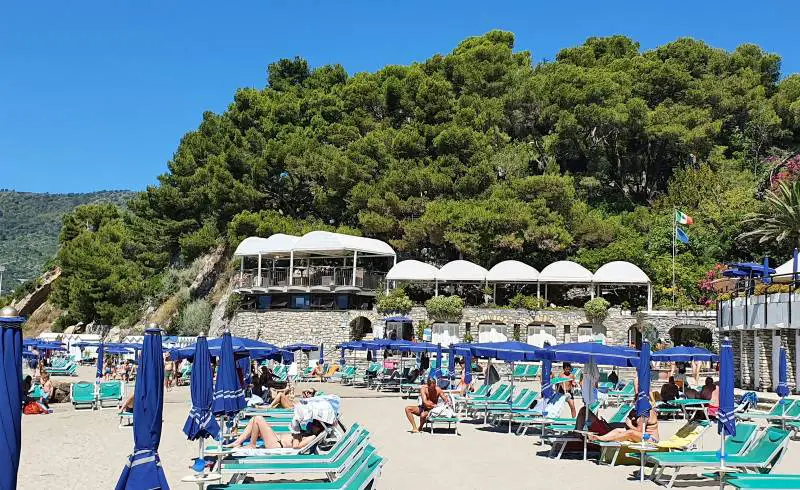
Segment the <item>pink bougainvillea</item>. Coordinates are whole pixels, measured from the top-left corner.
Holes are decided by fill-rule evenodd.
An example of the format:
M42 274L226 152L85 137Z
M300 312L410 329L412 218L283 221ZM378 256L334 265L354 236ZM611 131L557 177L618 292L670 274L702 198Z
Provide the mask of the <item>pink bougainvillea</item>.
M781 171L772 176L770 184L773 189L781 182L791 182L800 179L800 154L796 154L788 159L783 163ZM770 158L774 160L774 156Z

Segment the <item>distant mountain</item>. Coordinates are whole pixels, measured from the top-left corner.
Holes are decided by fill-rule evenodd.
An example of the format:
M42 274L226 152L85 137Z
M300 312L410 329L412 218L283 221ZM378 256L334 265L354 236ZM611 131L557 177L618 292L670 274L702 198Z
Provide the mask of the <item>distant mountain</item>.
M18 286L23 282L38 276L46 262L55 256L58 246L58 239L62 216L77 206L97 202L111 202L122 205L135 194L130 191L103 191L86 193L55 194L19 192L0 189L0 266L5 266L6 270L3 274L3 292L9 292Z

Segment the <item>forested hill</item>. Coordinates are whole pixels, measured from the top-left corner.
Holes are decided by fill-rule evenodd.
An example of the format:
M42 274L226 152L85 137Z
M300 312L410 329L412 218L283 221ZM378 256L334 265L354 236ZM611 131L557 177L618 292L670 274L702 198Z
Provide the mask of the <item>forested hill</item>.
M127 212L103 205L82 209L66 222L59 262L64 271L54 293L60 306L69 310L70 321L124 322L136 315L137 305L154 302L176 288L168 266L183 266L222 242L233 248L244 236L335 229L390 241L402 257L441 263L461 257L488 267L504 259L519 259L539 268L557 259L574 259L593 270L610 260L628 260L640 266L654 282L656 302L669 307L674 295L680 308L709 306L710 294L702 282L717 262L763 256L786 258L800 238L795 210L800 204L800 162L793 158L800 142L800 75L781 76L779 56L747 43L729 52L686 37L645 52L636 41L622 36L588 39L583 45L562 49L553 61L534 64L530 53L517 47L512 33L496 31L464 40L450 51L407 66L389 65L373 73L349 74L340 64L312 68L301 57L270 63L264 88L240 88L225 113L205 113L200 126L184 135L158 184L132 198ZM676 291L671 291L673 218L675 207L692 217L687 243L677 245ZM785 181L795 189L775 199L796 202L774 212L763 193Z
M38 276L46 262L54 258L58 248L58 238L63 215L80 205L98 202L109 202L122 205L134 194L129 191L106 191L87 193L55 194L18 192L7 190L0 190L0 265L5 265L7 269L3 277L3 290L6 292L19 286L22 281L26 281Z

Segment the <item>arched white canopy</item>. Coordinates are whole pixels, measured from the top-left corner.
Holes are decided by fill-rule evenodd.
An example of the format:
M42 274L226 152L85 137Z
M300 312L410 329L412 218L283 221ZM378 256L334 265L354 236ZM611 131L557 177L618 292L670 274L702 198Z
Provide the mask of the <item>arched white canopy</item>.
M591 272L581 265L571 261L562 260L552 263L545 267L539 274L539 283L574 284L578 284L591 283L593 276Z
M596 284L610 284L622 285L626 284L637 285L645 285L651 282L647 275L637 266L629 262L623 261L612 261L600 267L595 273L592 280Z
M538 281L539 273L536 269L522 262L514 260L507 260L494 265L488 272L486 278L488 282L517 283L534 283Z
M249 256L277 254L289 254L297 242L301 237L283 234L274 234L267 238L257 237L248 237L241 242L234 253L234 256Z
M488 271L481 266L465 260L455 260L446 264L436 273L436 280L443 282L485 282Z
M394 257L396 252L386 243L380 240L324 231L313 231L302 236L293 247L293 251L295 255L307 255L316 254L323 255L347 252L357 252L364 255Z
M432 265L416 260L405 260L398 263L391 268L387 274L386 279L396 281L435 281L439 269Z

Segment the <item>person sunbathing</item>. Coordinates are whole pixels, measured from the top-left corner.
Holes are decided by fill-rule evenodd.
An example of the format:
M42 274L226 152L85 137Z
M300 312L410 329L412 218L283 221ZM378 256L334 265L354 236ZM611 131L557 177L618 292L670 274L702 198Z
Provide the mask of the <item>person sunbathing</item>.
M48 373L43 373L40 379L42 387L41 386L42 396L40 401L44 406L45 408L49 408L49 401L52 400L55 390L54 386L50 380L50 377Z
M291 397L285 393L282 392L277 394L273 401L270 405L270 408L275 408L280 407L286 409L293 409L296 403L293 397ZM316 390L312 389L306 389L308 390L303 390L301 394L302 398L310 398L316 395Z
M634 416L633 421L629 415L625 422L626 427L613 429L603 435L595 434L588 434L588 441L599 441L608 442L612 441L619 442L633 442L637 443L642 441L642 435L641 418ZM652 439L658 441L660 437L658 427L657 410L651 409L648 419L645 422L645 433L649 434Z
M321 382L323 381L323 377L325 373L324 370L324 366L322 362L318 362L314 367L309 377L312 378L319 378L320 383Z
M225 446L231 448L241 447L249 439L248 448L255 449L259 438L264 441L264 448L269 449L287 448L300 449L306 446L314 440L317 435L324 431L322 424L315 420L308 424L307 429L297 434L287 434L279 436L275 432L262 416L256 416L251 419L243 432L233 443Z
M134 402L134 397L135 393L132 393L128 398L123 401L118 405L118 409L119 413L129 413L133 412Z

